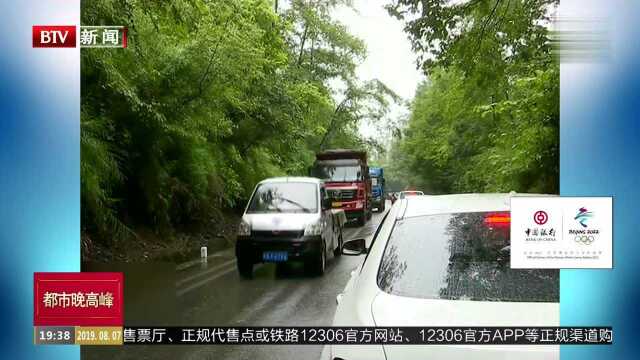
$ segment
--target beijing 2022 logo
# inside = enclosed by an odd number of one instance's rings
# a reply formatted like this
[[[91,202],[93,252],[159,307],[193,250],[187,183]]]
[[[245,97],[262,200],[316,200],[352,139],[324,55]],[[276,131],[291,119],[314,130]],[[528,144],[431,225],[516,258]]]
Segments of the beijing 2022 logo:
[[[587,245],[589,245],[595,241],[594,233],[595,235],[599,232],[596,230],[579,230],[575,231],[576,235],[574,239],[577,242]],[[585,207],[580,207],[578,212],[574,218],[583,228],[588,228],[587,221],[595,215]]]
[[[574,218],[575,220],[579,222],[582,227],[587,228],[587,222],[592,216],[593,218],[593,214],[592,212],[587,210],[585,207],[581,207],[578,212],[578,213]]]

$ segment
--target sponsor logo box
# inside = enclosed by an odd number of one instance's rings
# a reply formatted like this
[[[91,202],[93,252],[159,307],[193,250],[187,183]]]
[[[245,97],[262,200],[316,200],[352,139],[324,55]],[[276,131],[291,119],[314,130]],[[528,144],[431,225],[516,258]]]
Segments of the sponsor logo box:
[[[511,268],[612,268],[612,197],[512,197],[511,202]]]

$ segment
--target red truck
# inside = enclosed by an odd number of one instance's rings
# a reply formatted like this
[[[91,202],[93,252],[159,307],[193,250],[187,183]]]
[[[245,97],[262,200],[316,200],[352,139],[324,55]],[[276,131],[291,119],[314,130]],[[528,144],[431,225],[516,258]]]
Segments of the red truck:
[[[327,195],[331,200],[332,207],[344,210],[346,216],[349,221],[355,220],[360,225],[364,225],[372,215],[371,183],[367,161],[367,155],[365,151],[342,149],[323,151],[316,154],[316,160],[311,170],[311,176],[324,180]]]

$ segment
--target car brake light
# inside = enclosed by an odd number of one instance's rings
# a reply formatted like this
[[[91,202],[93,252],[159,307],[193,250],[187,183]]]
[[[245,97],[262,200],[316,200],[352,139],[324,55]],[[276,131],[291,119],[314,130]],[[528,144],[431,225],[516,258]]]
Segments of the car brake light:
[[[511,217],[509,212],[499,212],[495,213],[490,213],[485,216],[484,221],[485,225],[492,227],[509,227],[511,222]]]

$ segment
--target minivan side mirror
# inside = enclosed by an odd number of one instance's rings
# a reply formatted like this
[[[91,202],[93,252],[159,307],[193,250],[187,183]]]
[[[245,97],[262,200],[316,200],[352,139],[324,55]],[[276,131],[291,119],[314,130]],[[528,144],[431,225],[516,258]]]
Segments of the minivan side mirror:
[[[364,238],[360,238],[356,239],[349,240],[344,242],[341,250],[342,254],[350,256],[356,256],[368,253],[367,252],[366,241]]]
[[[330,210],[331,208],[331,199],[327,198],[323,199],[322,198],[321,204],[322,210]]]

